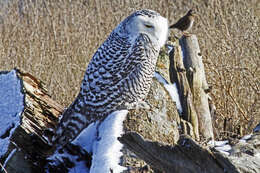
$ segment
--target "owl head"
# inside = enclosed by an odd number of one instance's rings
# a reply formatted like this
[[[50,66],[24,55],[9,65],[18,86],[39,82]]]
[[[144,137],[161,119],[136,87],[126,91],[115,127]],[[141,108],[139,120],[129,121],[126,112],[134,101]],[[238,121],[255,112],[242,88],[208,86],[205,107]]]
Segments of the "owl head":
[[[162,47],[165,43],[168,37],[168,28],[169,28],[168,24],[168,20],[160,15],[160,14],[154,11],[145,9],[146,10],[140,10],[135,12],[129,16],[119,24],[117,28],[115,29],[119,34],[124,35],[130,36],[130,38],[134,40],[140,33],[148,35],[151,40],[160,47]]]

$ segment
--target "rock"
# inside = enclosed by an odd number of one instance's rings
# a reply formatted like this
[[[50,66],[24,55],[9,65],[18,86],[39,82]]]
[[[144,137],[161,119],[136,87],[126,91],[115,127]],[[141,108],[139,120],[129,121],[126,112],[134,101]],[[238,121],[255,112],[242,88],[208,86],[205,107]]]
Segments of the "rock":
[[[169,68],[170,66],[169,55],[167,51],[168,51],[166,47],[163,47],[160,52],[157,62],[156,67],[156,71],[160,73],[167,81],[170,81]]]
[[[167,91],[161,83],[159,83],[155,77],[146,101],[150,106],[152,110],[133,110],[129,112],[125,121],[124,122],[125,132],[134,131],[140,134],[146,138],[152,141],[157,141],[172,145],[178,141],[179,137],[178,125],[180,121],[178,112],[175,104],[170,97]],[[145,162],[137,158],[135,154],[134,154],[126,148],[124,147],[123,153],[124,153],[122,165],[124,166],[128,166],[140,168],[145,166]]]
[[[179,137],[178,127],[179,121],[179,117],[176,106],[170,97],[168,93],[160,83],[155,79],[153,79],[153,83],[151,87],[150,91],[147,97],[146,101],[150,106],[152,110],[133,110],[129,112],[125,121],[124,122],[126,132],[129,131],[135,131],[143,135],[147,139],[164,142],[164,143],[173,144],[177,142]]]

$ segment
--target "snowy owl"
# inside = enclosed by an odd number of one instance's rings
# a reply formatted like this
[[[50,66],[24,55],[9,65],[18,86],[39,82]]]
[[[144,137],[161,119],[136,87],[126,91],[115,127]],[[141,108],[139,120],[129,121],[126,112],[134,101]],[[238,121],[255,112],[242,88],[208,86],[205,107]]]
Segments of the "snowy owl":
[[[135,12],[122,21],[112,32],[107,39],[98,49],[92,58],[88,66],[84,76],[79,94],[73,103],[65,110],[59,123],[53,141],[57,146],[63,146],[70,142],[85,128],[91,123],[98,120],[102,120],[114,111],[119,109],[122,105],[139,103],[145,98],[148,93],[154,75],[155,67],[160,48],[164,45],[168,37],[168,20],[155,11],[149,10],[141,10]]]

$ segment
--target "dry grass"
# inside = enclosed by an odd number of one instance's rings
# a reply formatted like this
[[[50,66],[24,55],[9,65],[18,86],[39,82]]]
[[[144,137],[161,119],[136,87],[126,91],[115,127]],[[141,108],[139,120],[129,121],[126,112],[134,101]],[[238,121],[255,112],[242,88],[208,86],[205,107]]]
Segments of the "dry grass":
[[[217,109],[215,126],[220,134],[225,131],[236,135],[241,126],[245,129],[241,133],[248,133],[260,118],[260,92],[259,88],[260,74],[260,28],[260,4],[258,0],[245,1],[233,0],[229,1],[221,0],[208,1],[204,0],[185,1],[153,0],[145,0],[141,1],[135,0],[92,0],[58,1],[42,0],[36,1],[14,0],[8,4],[3,5],[0,15],[0,70],[9,70],[16,67],[26,70],[45,82],[53,98],[64,105],[70,104],[76,96],[85,70],[88,62],[97,48],[105,39],[114,27],[125,17],[135,10],[145,8],[156,10],[173,22],[183,15],[192,6],[200,16],[195,25],[193,31],[199,38],[200,44],[209,84],[213,86],[212,97]]]

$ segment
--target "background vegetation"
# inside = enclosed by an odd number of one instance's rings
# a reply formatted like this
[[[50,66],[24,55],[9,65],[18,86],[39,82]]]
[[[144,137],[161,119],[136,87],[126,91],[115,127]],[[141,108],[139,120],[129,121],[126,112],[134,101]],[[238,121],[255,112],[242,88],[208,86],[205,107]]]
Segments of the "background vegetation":
[[[76,96],[87,65],[94,52],[118,23],[136,9],[150,8],[157,11],[168,18],[171,24],[184,14],[192,7],[199,15],[192,32],[198,36],[205,66],[207,79],[212,88],[211,96],[216,107],[215,126],[217,138],[220,138],[224,134],[230,136],[242,135],[251,131],[254,125],[260,121],[260,91],[259,87],[260,75],[260,0],[254,0],[247,1],[241,0],[211,0],[189,0],[185,1],[173,0],[77,0],[70,1],[62,0],[57,1],[47,0],[10,0],[9,4],[2,1],[0,13],[0,70],[10,70],[17,67],[29,72],[46,83],[51,96],[60,103],[66,106],[70,104]]]

